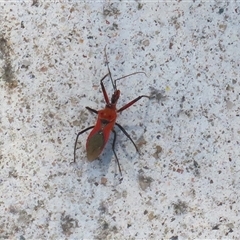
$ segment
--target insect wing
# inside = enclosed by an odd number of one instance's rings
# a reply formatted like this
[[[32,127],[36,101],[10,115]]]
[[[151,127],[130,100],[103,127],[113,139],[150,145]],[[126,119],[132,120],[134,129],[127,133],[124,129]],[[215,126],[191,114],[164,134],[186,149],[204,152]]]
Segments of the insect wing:
[[[90,134],[87,140],[87,147],[86,145],[87,151],[87,159],[90,161],[92,161],[96,159],[101,153],[107,141],[104,138],[104,136],[103,131],[99,131],[94,134]]]

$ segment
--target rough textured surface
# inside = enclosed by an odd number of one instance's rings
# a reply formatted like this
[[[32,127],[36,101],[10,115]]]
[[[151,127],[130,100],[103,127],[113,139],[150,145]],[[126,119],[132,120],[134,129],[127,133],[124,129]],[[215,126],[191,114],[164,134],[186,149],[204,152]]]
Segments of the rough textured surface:
[[[0,86],[1,114],[0,193],[0,238],[5,239],[158,239],[240,239],[240,205],[239,201],[240,183],[240,168],[239,85],[240,33],[239,23],[240,3],[210,2],[186,2],[164,3],[124,2],[111,4],[107,2],[91,3],[44,3],[34,0],[23,3],[0,3]],[[137,71],[145,71],[148,76],[136,75],[117,82],[122,93],[118,107],[141,94],[154,94],[153,100],[143,99],[120,115],[118,120],[133,137],[141,151],[141,155],[136,154],[134,147],[118,129],[116,149],[123,172],[123,182],[119,182],[118,168],[111,150],[111,138],[99,160],[90,163],[86,161],[85,145],[87,133],[80,137],[77,152],[77,164],[72,164],[74,143],[77,132],[94,124],[96,116],[86,111],[85,106],[100,110],[104,104],[98,81],[107,73],[104,57],[104,48],[106,44],[110,67],[115,78]],[[111,83],[106,81],[108,93],[112,92]]]

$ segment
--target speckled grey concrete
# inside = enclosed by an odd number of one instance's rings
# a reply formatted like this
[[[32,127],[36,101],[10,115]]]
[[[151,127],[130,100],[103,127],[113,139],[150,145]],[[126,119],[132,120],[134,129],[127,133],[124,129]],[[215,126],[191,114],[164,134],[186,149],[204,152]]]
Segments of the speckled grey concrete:
[[[0,205],[0,239],[177,239],[239,239],[240,233],[240,173],[239,75],[240,43],[240,2],[202,2],[124,2],[111,4],[107,1],[95,3],[43,3],[34,0],[20,3],[0,2],[0,98],[1,102]],[[98,110],[105,107],[99,81],[107,72],[104,55],[105,44],[112,75],[116,78],[137,71],[145,71],[147,76],[137,75],[118,81],[118,87],[122,94],[119,100],[119,108],[140,94],[153,94],[154,100],[143,99],[120,115],[117,121],[126,128],[140,149],[141,155],[136,154],[134,147],[122,132],[117,129],[116,149],[123,172],[123,181],[119,182],[119,173],[111,147],[112,137],[99,159],[91,163],[87,162],[85,146],[87,133],[80,136],[77,151],[77,163],[73,165],[73,148],[77,132],[95,123],[97,117],[86,110],[85,105]],[[106,81],[107,92],[112,93],[111,83]]]

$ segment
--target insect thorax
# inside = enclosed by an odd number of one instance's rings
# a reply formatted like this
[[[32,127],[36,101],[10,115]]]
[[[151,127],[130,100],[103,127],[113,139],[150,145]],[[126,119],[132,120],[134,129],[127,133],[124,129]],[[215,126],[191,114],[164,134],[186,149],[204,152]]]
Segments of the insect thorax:
[[[105,124],[109,123],[116,120],[117,114],[116,109],[112,109],[108,107],[104,108],[106,109],[101,110],[98,112],[98,116],[102,123]]]

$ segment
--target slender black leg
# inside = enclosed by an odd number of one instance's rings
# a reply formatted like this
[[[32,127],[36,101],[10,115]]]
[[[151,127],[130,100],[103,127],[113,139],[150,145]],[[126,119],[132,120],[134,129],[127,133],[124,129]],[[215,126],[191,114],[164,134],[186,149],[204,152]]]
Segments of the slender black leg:
[[[129,140],[130,138],[130,140],[133,144],[137,152],[139,153],[139,151],[136,145],[130,136],[127,132],[120,124],[116,123],[115,123],[120,129],[127,137]]]
[[[116,159],[118,166],[120,174],[122,177],[122,173],[119,161],[116,153],[115,150],[116,135],[117,135],[115,130],[113,128],[112,132],[114,133],[114,137],[112,145],[112,149]]]
[[[91,112],[96,113],[94,114],[98,114],[98,111],[89,107],[87,107],[85,108]]]
[[[75,164],[76,160],[76,148],[78,140],[78,137],[83,133],[95,127],[96,126],[91,126],[83,130],[78,133],[75,141],[74,150],[74,161],[73,161]]]

